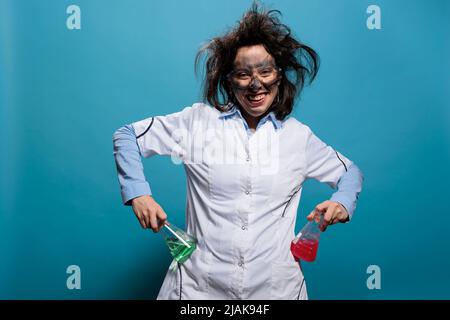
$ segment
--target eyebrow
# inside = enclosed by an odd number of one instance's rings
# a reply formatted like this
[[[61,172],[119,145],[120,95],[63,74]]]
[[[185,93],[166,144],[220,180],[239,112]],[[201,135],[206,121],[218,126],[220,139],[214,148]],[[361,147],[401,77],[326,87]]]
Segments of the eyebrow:
[[[237,69],[243,69],[254,68],[270,66],[275,66],[275,63],[272,61],[265,60],[260,62],[259,62],[253,65],[237,66],[234,67]]]
[[[275,66],[276,64],[274,58],[269,55],[266,55],[266,56],[263,60],[258,62],[253,65],[242,67],[236,66],[234,62],[233,64],[234,68],[239,69],[247,69],[248,67],[252,68],[256,68],[264,66]]]

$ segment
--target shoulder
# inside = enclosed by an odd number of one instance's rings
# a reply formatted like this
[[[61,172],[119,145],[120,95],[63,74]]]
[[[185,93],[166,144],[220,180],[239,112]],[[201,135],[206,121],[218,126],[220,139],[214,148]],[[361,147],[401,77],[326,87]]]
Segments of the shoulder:
[[[301,121],[291,116],[288,117],[288,118],[283,121],[283,128],[289,133],[299,134],[308,136],[312,131],[309,126],[304,123]]]
[[[136,132],[142,132],[146,130],[151,127],[156,127],[161,126],[169,128],[169,126],[175,126],[180,128],[189,127],[196,122],[203,122],[214,112],[213,108],[204,103],[200,102],[196,102],[191,105],[186,106],[174,112],[166,114],[153,115],[141,120],[133,122],[132,126]]]
[[[221,113],[220,112],[220,111],[213,107],[205,103],[201,102],[196,102],[189,106],[185,107],[181,112],[186,113],[188,113],[195,117],[201,118],[212,116],[216,116]]]
[[[205,128],[212,126],[216,126],[220,118],[221,111],[210,105],[206,103],[202,102],[197,102],[188,107],[190,110],[190,125],[197,125],[201,124]]]
[[[181,121],[181,123],[188,124],[199,121],[203,122],[214,114],[214,108],[202,102],[198,102],[188,105],[182,108],[175,112],[163,115],[157,115],[153,117],[161,122],[169,121]]]

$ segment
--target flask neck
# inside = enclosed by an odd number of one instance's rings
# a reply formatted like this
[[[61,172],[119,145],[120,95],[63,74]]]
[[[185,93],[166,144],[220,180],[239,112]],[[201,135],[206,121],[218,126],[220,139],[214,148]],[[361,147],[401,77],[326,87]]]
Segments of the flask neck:
[[[318,213],[313,219],[307,223],[301,231],[302,236],[305,237],[310,237],[318,239],[320,236],[321,231],[320,230],[320,226],[323,222],[324,216],[323,214]]]

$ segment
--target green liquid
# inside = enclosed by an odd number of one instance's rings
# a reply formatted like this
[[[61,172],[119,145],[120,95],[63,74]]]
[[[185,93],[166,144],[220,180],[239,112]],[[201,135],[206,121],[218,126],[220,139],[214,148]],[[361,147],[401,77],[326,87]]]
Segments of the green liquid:
[[[185,262],[196,248],[196,242],[195,242],[191,240],[184,240],[189,244],[190,248],[185,245],[180,241],[176,238],[171,238],[166,240],[169,250],[171,254],[177,262],[181,263]]]

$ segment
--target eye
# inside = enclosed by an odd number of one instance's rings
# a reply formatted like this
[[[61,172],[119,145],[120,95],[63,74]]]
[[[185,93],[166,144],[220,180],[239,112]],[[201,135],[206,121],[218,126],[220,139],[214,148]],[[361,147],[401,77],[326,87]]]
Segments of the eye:
[[[242,79],[250,76],[246,73],[242,72],[238,72],[236,75],[237,77]]]
[[[265,69],[263,70],[259,73],[263,76],[267,76],[271,75],[272,71],[272,69]]]

